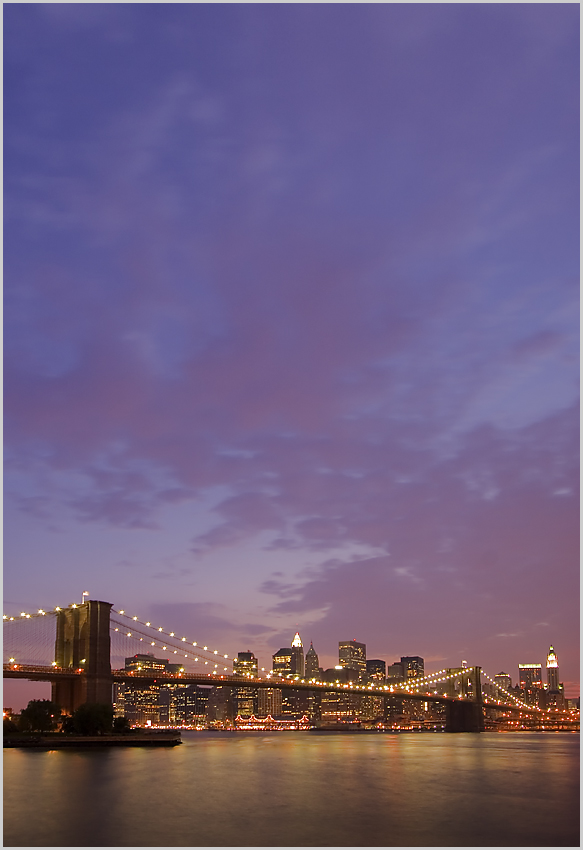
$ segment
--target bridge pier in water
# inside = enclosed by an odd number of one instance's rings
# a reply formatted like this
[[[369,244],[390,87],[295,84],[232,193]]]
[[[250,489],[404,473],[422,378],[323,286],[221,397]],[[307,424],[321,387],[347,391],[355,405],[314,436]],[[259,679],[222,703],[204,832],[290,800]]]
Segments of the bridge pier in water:
[[[484,731],[484,717],[481,684],[481,667],[473,667],[468,673],[468,679],[471,683],[471,692],[474,700],[453,700],[446,705],[446,732],[465,732],[478,733]]]
[[[57,613],[57,621],[55,651],[55,661],[58,666],[64,668],[70,667],[83,670],[85,674],[74,680],[52,682],[52,700],[63,708],[66,712],[71,713],[82,704],[86,702],[112,705],[113,678],[111,673],[110,652],[110,612],[113,604],[101,601],[91,600],[81,604],[64,609]]]

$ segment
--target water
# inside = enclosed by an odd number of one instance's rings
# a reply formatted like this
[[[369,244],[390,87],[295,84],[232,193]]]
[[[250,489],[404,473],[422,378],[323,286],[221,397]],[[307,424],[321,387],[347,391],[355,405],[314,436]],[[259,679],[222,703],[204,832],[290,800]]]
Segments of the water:
[[[184,732],[182,746],[169,749],[140,748],[60,751],[4,750],[4,846],[458,846],[579,846],[579,735],[571,733],[397,734],[367,735],[296,733],[236,733]]]

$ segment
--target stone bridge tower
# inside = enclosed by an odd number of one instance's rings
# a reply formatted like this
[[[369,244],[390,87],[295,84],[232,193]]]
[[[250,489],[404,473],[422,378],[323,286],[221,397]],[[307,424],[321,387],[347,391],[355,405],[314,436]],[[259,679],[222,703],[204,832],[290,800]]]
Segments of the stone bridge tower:
[[[52,699],[70,714],[80,705],[86,702],[112,705],[112,681],[110,655],[110,612],[113,604],[101,601],[90,600],[82,604],[70,606],[57,612],[56,640],[55,645],[55,660],[58,666],[64,668],[82,669],[84,674],[73,680],[55,681],[52,686]]]

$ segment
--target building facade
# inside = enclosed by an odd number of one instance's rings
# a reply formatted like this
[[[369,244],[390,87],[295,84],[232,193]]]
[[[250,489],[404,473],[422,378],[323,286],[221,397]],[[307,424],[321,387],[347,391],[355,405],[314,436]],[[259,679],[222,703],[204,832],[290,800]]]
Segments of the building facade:
[[[339,665],[350,673],[352,677],[351,681],[365,682],[367,673],[366,668],[366,645],[355,640],[339,641]]]

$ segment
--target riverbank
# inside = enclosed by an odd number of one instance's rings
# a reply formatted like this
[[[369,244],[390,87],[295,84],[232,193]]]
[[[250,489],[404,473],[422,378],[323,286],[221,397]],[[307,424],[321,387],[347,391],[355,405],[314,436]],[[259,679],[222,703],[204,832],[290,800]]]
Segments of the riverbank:
[[[77,747],[90,748],[117,747],[162,747],[175,746],[182,743],[180,732],[157,732],[132,733],[117,735],[83,736],[59,734],[37,735],[4,735],[3,748],[32,748],[52,750],[56,749]]]

